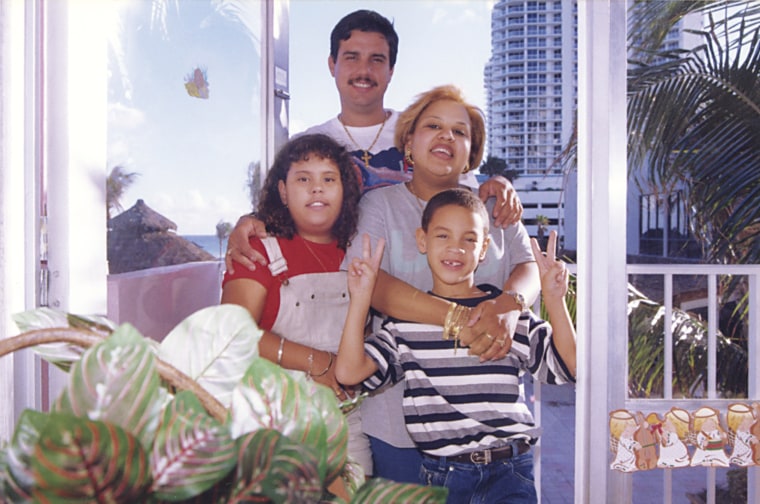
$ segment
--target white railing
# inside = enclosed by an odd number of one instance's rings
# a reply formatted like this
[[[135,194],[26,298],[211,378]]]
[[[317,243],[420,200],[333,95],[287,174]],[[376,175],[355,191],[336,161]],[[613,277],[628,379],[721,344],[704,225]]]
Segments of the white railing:
[[[707,307],[708,363],[705,397],[686,399],[673,397],[672,380],[674,370],[672,326],[664,324],[664,382],[662,398],[654,399],[626,398],[625,405],[629,411],[656,412],[661,415],[674,406],[692,412],[703,406],[710,406],[725,414],[729,404],[737,402],[760,402],[760,363],[758,359],[758,344],[760,337],[760,265],[738,266],[724,265],[628,264],[627,269],[628,279],[633,275],[648,275],[661,278],[662,299],[652,299],[664,306],[664,320],[670,320],[674,309],[694,308],[695,304]],[[568,394],[567,386],[558,387],[534,386],[536,422],[543,427],[541,440],[535,451],[535,475],[542,502],[569,502],[561,496],[572,495],[574,464],[572,444],[574,431],[573,419],[576,415],[572,394]],[[748,333],[748,398],[735,399],[719,398],[716,384],[718,317],[720,300],[718,290],[719,281],[725,275],[746,276],[749,300]],[[686,493],[705,493],[706,503],[716,504],[716,485],[726,485],[726,469],[704,468],[669,469],[657,469],[625,475],[631,480],[632,497],[630,502],[658,502],[667,503],[686,502]],[[694,275],[703,277],[704,295],[700,301],[690,301],[688,306],[674,304],[674,283],[681,275]],[[760,490],[757,486],[759,468],[749,468],[748,502],[755,502]],[[610,362],[609,366],[620,371],[619,379],[627,380],[627,362]],[[629,502],[622,495],[619,501],[612,500],[608,502]],[[575,274],[575,265],[569,263],[568,269]],[[599,447],[609,456],[609,447]]]
[[[650,399],[626,398],[625,404],[628,411],[655,412],[661,416],[673,407],[693,412],[704,406],[712,407],[725,415],[731,403],[751,403],[760,401],[760,362],[758,352],[760,343],[760,265],[730,265],[636,264],[627,266],[628,275],[654,275],[662,277],[664,320],[672,320],[674,309],[680,308],[693,309],[697,306],[706,308],[707,317],[704,322],[707,328],[707,376],[703,397],[685,398],[673,396],[673,339],[672,324],[664,324],[663,353],[664,357],[663,386],[662,398]],[[746,278],[749,312],[747,320],[748,381],[746,397],[734,398],[720,397],[717,385],[717,357],[720,298],[719,287],[721,278],[729,275]],[[705,468],[686,468],[667,470],[658,469],[633,474],[635,499],[638,481],[640,487],[652,487],[647,481],[661,480],[661,503],[674,503],[675,486],[680,494],[684,485],[698,486],[689,490],[698,493],[704,488],[707,504],[716,503],[716,487],[719,479],[725,480],[727,469]],[[680,276],[696,276],[704,278],[700,288],[702,296],[686,305],[674,306],[674,280]],[[748,502],[757,502],[756,498],[760,495],[758,467],[748,468]]]

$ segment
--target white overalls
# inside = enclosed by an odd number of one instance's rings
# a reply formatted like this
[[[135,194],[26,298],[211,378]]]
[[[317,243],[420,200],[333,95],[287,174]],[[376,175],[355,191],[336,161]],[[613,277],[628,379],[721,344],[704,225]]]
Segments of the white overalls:
[[[289,278],[280,284],[280,303],[277,315],[271,331],[291,341],[320,350],[336,354],[339,346],[342,332],[348,310],[349,298],[345,271],[303,274]],[[348,448],[349,455],[362,466],[367,475],[372,475],[372,465],[371,452],[367,436],[362,432],[361,423],[360,408],[356,408],[346,416],[349,433]],[[275,237],[268,237],[262,240],[269,259],[269,269],[275,278],[287,271],[287,264]],[[319,373],[322,369],[313,371]]]

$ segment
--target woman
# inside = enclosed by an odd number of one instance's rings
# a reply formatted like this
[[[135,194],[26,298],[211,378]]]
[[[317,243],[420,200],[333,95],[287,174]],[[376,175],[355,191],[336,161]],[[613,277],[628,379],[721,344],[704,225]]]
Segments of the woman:
[[[382,313],[403,320],[444,326],[450,303],[424,293],[432,289],[432,281],[424,255],[418,253],[415,237],[425,203],[438,192],[459,186],[459,176],[472,167],[479,166],[483,153],[485,138],[485,125],[481,111],[465,101],[459,89],[453,86],[441,86],[422,94],[399,116],[395,134],[395,146],[404,153],[406,163],[413,166],[411,182],[369,191],[361,199],[357,236],[370,235],[373,245],[382,237],[385,241],[385,250],[372,300],[372,307]],[[470,347],[471,353],[481,355],[481,361],[504,357],[509,350],[526,353],[527,349],[524,341],[511,341],[519,315],[538,295],[540,281],[526,229],[519,223],[505,228],[491,227],[489,251],[476,272],[477,283],[496,283],[503,288],[503,294],[474,308],[469,321],[459,333],[462,345]],[[421,458],[405,429],[402,408],[403,385],[397,385],[367,399],[362,406],[363,430],[370,438],[376,473],[390,471],[394,480],[417,482]],[[355,257],[362,258],[362,245],[358,239],[346,252],[345,266]]]

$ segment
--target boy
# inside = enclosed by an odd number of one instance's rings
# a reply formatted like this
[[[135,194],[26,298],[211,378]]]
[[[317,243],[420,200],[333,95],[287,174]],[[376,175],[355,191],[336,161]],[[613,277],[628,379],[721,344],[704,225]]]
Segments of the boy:
[[[457,334],[468,319],[469,308],[502,292],[491,284],[474,285],[474,272],[487,251],[488,215],[481,201],[468,190],[453,189],[441,192],[430,199],[423,213],[422,224],[416,235],[419,252],[426,254],[433,278],[432,293],[451,302],[442,337],[441,327],[387,320],[380,331],[364,340],[364,324],[384,244],[379,242],[373,254],[365,235],[363,260],[354,260],[349,269],[350,307],[336,361],[336,378],[344,385],[362,383],[371,390],[405,379],[403,408],[408,432],[424,455],[420,483],[448,487],[450,503],[469,502],[473,499],[484,502],[536,502],[530,445],[535,443],[538,432],[523,397],[518,377],[526,370],[544,383],[561,383],[575,380],[575,333],[564,301],[568,277],[563,263],[555,260],[556,233],[550,234],[548,252],[545,256],[532,239],[532,245],[540,271],[544,301],[555,328],[527,311],[521,315],[515,338],[522,341],[529,350],[524,356],[512,351],[503,359],[481,363],[479,358],[458,347]]]

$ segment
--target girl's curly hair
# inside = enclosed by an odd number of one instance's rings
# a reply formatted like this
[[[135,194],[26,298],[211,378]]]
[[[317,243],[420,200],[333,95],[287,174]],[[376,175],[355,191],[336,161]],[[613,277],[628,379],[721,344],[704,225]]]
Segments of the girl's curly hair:
[[[356,232],[358,217],[358,202],[361,195],[357,170],[350,154],[329,136],[321,134],[299,135],[286,143],[278,153],[272,166],[268,172],[257,211],[256,216],[263,221],[268,232],[276,236],[291,239],[296,233],[295,224],[288,208],[281,200],[278,188],[278,181],[286,182],[288,172],[292,164],[314,157],[332,161],[339,169],[343,191],[343,199],[340,212],[332,230],[333,237],[337,240],[339,248],[346,250]]]

